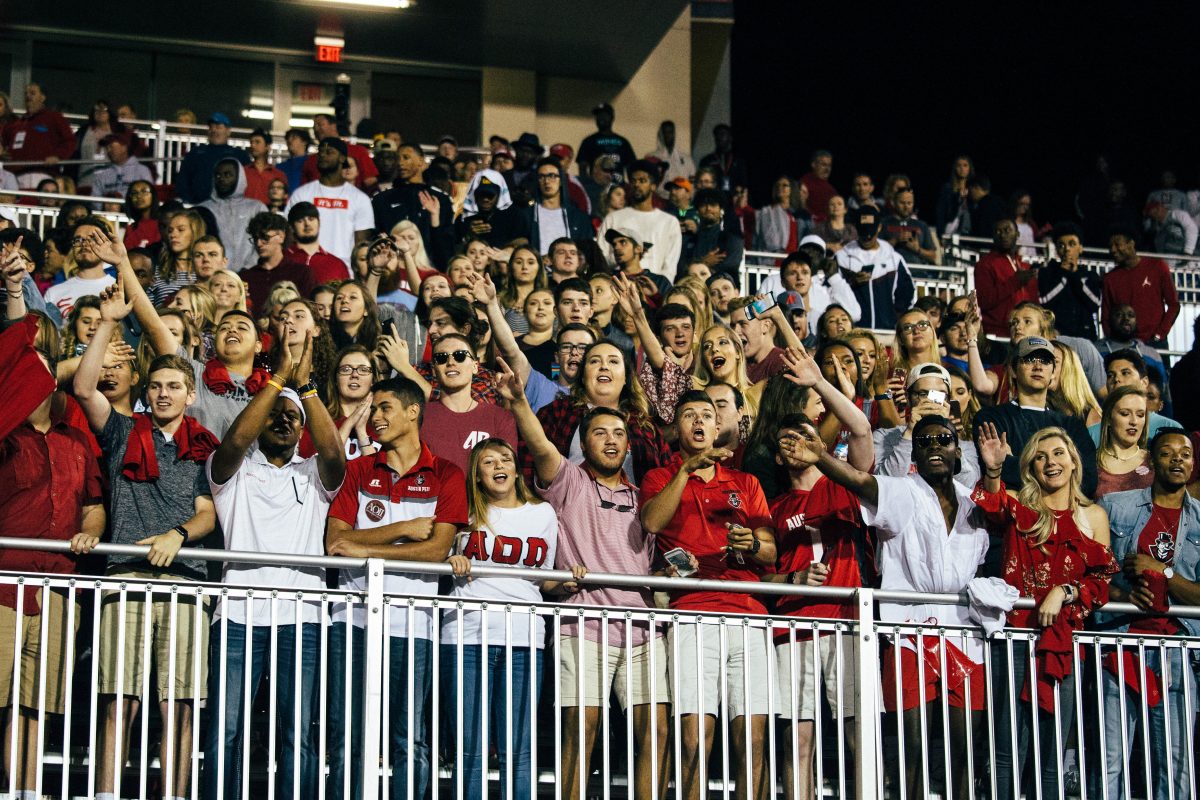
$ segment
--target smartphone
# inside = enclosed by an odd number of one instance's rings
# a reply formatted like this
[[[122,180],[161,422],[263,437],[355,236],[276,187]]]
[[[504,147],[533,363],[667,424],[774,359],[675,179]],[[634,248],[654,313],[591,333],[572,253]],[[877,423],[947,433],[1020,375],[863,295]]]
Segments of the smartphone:
[[[927,399],[932,402],[940,405],[944,403],[946,399],[946,392],[939,390],[928,390]]]
[[[676,567],[679,577],[691,577],[696,571],[691,562],[686,551],[678,547],[664,553],[664,559],[670,564]]]
[[[747,314],[748,318],[752,319],[760,317],[776,305],[774,297],[768,295],[755,299],[747,308]]]
[[[949,403],[951,419],[961,419],[961,405],[959,400],[951,400]]]
[[[889,373],[889,380],[898,379],[904,381],[907,376],[907,370],[895,366]]]

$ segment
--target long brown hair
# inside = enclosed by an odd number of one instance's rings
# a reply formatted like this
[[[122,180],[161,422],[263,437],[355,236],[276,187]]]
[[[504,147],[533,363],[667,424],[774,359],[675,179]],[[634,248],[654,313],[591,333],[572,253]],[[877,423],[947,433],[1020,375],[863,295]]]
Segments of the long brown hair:
[[[378,368],[370,350],[359,344],[352,344],[338,351],[327,376],[325,384],[327,401],[326,407],[332,419],[339,419],[348,415],[349,409],[343,409],[337,383],[338,376],[337,372],[340,368],[344,359],[349,355],[357,353],[363,355],[371,366],[373,371],[371,379],[372,384],[376,381]]]
[[[170,250],[166,236],[163,237],[163,246],[159,260],[157,277],[164,282],[171,282],[180,271],[180,262],[186,263],[188,273],[194,272],[191,261],[191,249],[195,242],[207,234],[207,228],[203,217],[197,212],[193,210],[181,210],[169,216],[165,221],[167,229],[175,217],[183,215],[187,218],[192,235],[192,241],[182,253],[177,255]]]
[[[570,396],[574,405],[586,407],[589,403],[584,385],[583,378],[588,359],[595,348],[601,345],[607,345],[617,350],[624,364],[625,374],[625,385],[622,389],[619,399],[619,409],[632,417],[647,417],[649,413],[649,404],[636,373],[636,369],[630,357],[609,339],[600,339],[588,346],[581,359],[578,375],[570,390]]]
[[[536,504],[544,502],[528,488],[519,468],[519,461],[515,450],[512,445],[502,438],[488,438],[476,444],[470,454],[467,475],[467,496],[470,524],[477,528],[488,526],[488,511],[491,501],[482,484],[480,476],[480,463],[486,450],[494,450],[506,452],[513,460],[512,476],[515,495],[521,504]]]

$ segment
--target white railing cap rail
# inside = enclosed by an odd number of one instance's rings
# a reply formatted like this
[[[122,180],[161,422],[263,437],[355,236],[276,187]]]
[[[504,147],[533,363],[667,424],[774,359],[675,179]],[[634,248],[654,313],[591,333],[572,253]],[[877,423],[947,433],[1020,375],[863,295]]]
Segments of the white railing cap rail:
[[[65,201],[77,201],[96,204],[124,204],[124,198],[102,196],[52,193],[45,193],[28,190],[0,190],[0,195],[23,197],[38,199],[52,199]]]
[[[586,585],[631,588],[646,588],[656,591],[710,591],[779,596],[806,596],[828,600],[854,601],[860,590],[852,588],[799,586],[782,583],[724,581],[589,572],[579,583]],[[366,567],[369,559],[334,556],[312,556],[199,548],[188,548],[184,557],[193,560],[303,567],[361,569]],[[562,581],[575,581],[570,571],[472,565],[472,574],[477,577],[496,577]],[[893,603],[967,605],[965,595],[906,592],[875,589],[871,590],[874,600]],[[70,553],[70,543],[66,541],[50,541],[0,536],[0,549]],[[389,569],[436,575],[451,575],[452,567],[446,563],[383,560]],[[100,544],[92,552],[107,556],[146,556],[150,546]],[[1172,605],[1166,614],[1177,617],[1200,618],[1200,606]],[[1101,610],[1116,614],[1143,613],[1131,603],[1109,603]],[[1031,598],[1020,598],[1015,606],[1019,609],[1035,608],[1037,603]],[[55,577],[83,579],[101,576],[63,575]]]

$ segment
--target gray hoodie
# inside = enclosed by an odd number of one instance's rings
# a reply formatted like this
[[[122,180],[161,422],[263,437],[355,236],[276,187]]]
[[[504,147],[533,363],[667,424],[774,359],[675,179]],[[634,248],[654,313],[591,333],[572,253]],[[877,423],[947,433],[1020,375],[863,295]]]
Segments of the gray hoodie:
[[[247,233],[247,226],[253,215],[269,210],[263,203],[244,196],[247,184],[243,167],[236,159],[227,156],[216,163],[214,170],[222,163],[231,162],[237,166],[238,181],[231,195],[225,198],[219,198],[215,184],[210,199],[198,205],[209,209],[217,220],[220,238],[224,246],[231,270],[238,272],[257,263],[257,252]]]

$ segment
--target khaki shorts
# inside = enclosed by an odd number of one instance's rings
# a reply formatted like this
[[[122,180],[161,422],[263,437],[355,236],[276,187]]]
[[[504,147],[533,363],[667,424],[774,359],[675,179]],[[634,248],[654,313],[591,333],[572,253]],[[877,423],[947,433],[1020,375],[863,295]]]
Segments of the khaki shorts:
[[[601,643],[583,638],[583,655],[579,654],[580,637],[565,635],[559,638],[560,704],[564,707],[579,707],[579,689],[582,671],[583,706],[602,706],[606,704],[610,693],[614,691],[622,709],[644,704],[669,702],[669,692],[666,649],[662,637],[657,637],[628,651],[623,647],[611,645],[607,647],[607,664],[604,657],[604,649]],[[655,662],[651,665],[651,651]]]
[[[173,695],[175,699],[205,699],[208,671],[208,645],[211,611],[207,603],[201,606],[198,621],[195,596],[179,592],[177,596],[174,624],[172,631],[170,589],[165,592],[156,592],[150,605],[150,657],[157,676],[156,685],[159,701],[167,700],[171,653],[174,649],[174,668]],[[145,622],[145,593],[141,587],[131,586],[125,592],[124,627],[122,637],[120,592],[107,590],[103,596],[100,624],[100,648],[97,692],[104,694],[120,694],[138,697],[142,695]],[[135,581],[164,577],[157,573],[132,571],[113,574],[111,578]],[[118,653],[122,640],[124,644],[123,665],[119,670]],[[184,578],[172,577],[176,582],[191,583]],[[199,681],[195,680],[198,663]],[[121,682],[118,690],[118,673]]]
[[[726,633],[724,654],[722,650],[720,627],[714,624],[678,623],[668,633],[672,698],[679,714],[703,714],[717,716],[723,702],[728,709],[728,719],[733,720],[745,714],[765,715],[779,710],[772,681],[768,680],[769,642],[767,629],[747,628],[744,643],[742,627],[730,626]],[[697,628],[703,628],[698,659],[697,654]],[[726,684],[721,686],[722,673]]]
[[[838,661],[836,635],[832,634],[818,637],[817,654],[820,685],[814,662],[814,646],[812,638],[776,644],[776,675],[780,696],[779,714],[785,719],[813,720],[819,711],[818,694],[823,684],[826,699],[835,717],[841,704],[846,704],[841,716],[852,717],[857,690],[856,674],[858,651],[858,641],[855,635],[843,633],[840,637],[841,643],[840,667]]]
[[[44,587],[38,590],[38,602],[41,608],[41,614],[25,615],[17,648],[20,653],[20,680],[19,705],[31,709],[38,709],[40,705],[41,683],[41,666],[40,662],[43,627],[46,631],[46,679],[44,708],[47,713],[60,714],[64,712],[66,694],[69,690],[66,680],[66,658],[68,646],[68,636],[73,637],[79,626],[79,610],[76,604],[72,630],[68,632],[68,601],[65,595],[55,591],[48,592]],[[0,606],[0,708],[11,706],[16,613],[15,609]]]

